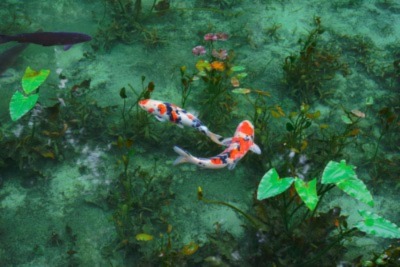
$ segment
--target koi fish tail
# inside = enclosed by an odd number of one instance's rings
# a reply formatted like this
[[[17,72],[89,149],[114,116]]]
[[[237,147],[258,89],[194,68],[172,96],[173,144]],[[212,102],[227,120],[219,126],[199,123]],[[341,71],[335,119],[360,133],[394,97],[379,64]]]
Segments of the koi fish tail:
[[[0,44],[10,42],[11,41],[9,37],[9,36],[1,34],[0,35]]]
[[[214,142],[220,145],[224,145],[221,141],[221,140],[223,137],[217,134],[213,133],[209,131],[207,131],[206,135]]]
[[[174,162],[173,165],[176,165],[184,163],[191,162],[191,160],[192,156],[187,152],[177,146],[174,146],[174,151],[180,155]]]

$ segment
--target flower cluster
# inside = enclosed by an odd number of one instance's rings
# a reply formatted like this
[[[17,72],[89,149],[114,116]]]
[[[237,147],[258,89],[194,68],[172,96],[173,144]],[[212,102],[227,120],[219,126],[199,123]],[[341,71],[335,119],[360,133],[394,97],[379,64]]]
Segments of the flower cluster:
[[[228,38],[229,37],[227,33],[208,33],[204,36],[204,40],[207,41],[226,41]]]
[[[227,33],[208,33],[204,35],[204,40],[213,42],[214,41],[226,41],[229,37]],[[212,56],[218,59],[223,60],[227,59],[228,54],[227,50],[221,49],[218,50],[214,49],[212,51]],[[203,55],[207,53],[206,49],[204,46],[198,45],[199,46],[195,46],[192,50],[192,53],[196,56],[198,56]]]
[[[221,60],[223,61],[228,59],[228,51],[225,49],[218,49],[218,50],[213,48],[212,43],[210,46],[212,49],[211,54],[214,60],[210,64],[208,61],[200,60],[197,65],[197,66],[200,71],[204,71],[204,69],[208,70],[209,71],[212,69],[219,71],[224,71],[226,66],[224,62],[218,61],[216,60]],[[220,40],[221,41],[226,41],[228,38],[228,34],[224,33],[206,33],[203,40],[212,42]],[[198,45],[192,49],[192,53],[196,56],[204,55],[208,52],[204,46]]]

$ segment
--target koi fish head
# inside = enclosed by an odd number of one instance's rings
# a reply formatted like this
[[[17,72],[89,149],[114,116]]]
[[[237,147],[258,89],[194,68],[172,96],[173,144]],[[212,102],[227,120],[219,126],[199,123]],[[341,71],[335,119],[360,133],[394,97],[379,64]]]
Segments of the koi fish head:
[[[156,100],[148,99],[143,99],[145,100],[140,100],[138,104],[144,110],[150,113],[153,113],[158,110],[159,105],[163,103],[161,102]]]
[[[249,140],[254,141],[254,127],[252,123],[250,121],[246,120],[244,121],[242,121],[238,126],[235,132],[234,137],[240,138],[244,138],[245,140]]]

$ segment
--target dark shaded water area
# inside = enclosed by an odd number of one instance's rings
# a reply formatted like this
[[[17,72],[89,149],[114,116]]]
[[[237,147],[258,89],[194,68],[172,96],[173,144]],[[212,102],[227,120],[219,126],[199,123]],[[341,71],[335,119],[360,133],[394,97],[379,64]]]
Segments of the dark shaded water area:
[[[399,149],[400,77],[400,3],[396,1],[289,1],[193,0],[187,1],[103,0],[15,1],[8,0],[0,2],[0,55],[0,266],[399,266],[399,201],[398,197],[400,161]],[[225,138],[233,136],[240,122],[247,120],[254,125],[254,143],[261,149],[261,154],[228,146],[230,157],[244,157],[230,166],[219,169],[202,168],[189,163],[173,164],[178,155],[173,149],[176,145],[214,168],[217,161],[206,161],[227,148],[203,134],[205,128],[181,127],[174,122],[162,121],[140,108],[138,101],[149,98],[175,104],[199,118],[208,130]],[[271,186],[278,194],[261,200],[259,184],[264,175],[273,168],[283,177],[294,177],[308,184],[316,177],[317,205],[312,211],[294,184],[278,192],[278,184]],[[91,40],[78,41],[67,50],[63,42],[44,46],[30,42],[19,45],[17,34],[45,32],[79,33],[91,36]],[[323,172],[328,163],[343,161],[352,166],[359,180],[346,194],[338,184],[334,186],[323,184]],[[368,210],[395,224],[382,237],[377,221],[364,219],[358,210]],[[27,91],[26,82],[46,76],[32,91]],[[356,227],[361,222],[370,222],[371,231],[363,231]],[[374,206],[366,205],[367,191],[372,195]],[[366,185],[363,197],[356,193]]]

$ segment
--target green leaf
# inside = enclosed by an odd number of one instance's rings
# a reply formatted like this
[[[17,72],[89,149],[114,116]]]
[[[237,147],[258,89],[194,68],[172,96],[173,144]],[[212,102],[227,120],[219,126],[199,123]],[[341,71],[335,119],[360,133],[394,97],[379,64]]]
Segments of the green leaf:
[[[248,74],[246,73],[240,73],[236,75],[236,77],[239,81],[240,80],[244,78],[247,77]]]
[[[37,94],[33,94],[28,96],[24,96],[23,94],[18,91],[16,91],[12,97],[10,103],[9,109],[11,118],[14,122],[20,118],[32,109],[35,105],[38,100],[39,95]]]
[[[362,180],[351,178],[349,179],[342,180],[336,183],[337,186],[342,190],[351,196],[357,199],[362,202],[366,203],[372,207],[374,206],[374,202],[371,194],[365,185]]]
[[[335,183],[339,182],[339,181],[351,178],[358,179],[356,174],[354,170],[355,167],[351,165],[347,165],[345,160],[343,160],[339,163],[334,161],[330,161],[326,166],[323,172],[321,182],[322,184]]]
[[[303,180],[296,177],[295,180],[295,187],[298,194],[308,208],[312,211],[316,208],[318,202],[317,187],[316,189],[317,179],[315,178],[308,182],[304,182]]]
[[[246,88],[236,88],[232,90],[232,93],[239,94],[247,94],[251,92],[251,90]]]
[[[292,177],[280,179],[278,174],[274,168],[272,168],[263,176],[258,187],[257,194],[257,199],[260,200],[275,196],[283,192],[290,187],[294,180]]]
[[[231,68],[229,69],[232,70],[234,72],[242,71],[245,70],[245,67],[241,66],[234,66]]]
[[[358,210],[359,214],[363,217],[363,220],[357,223],[355,226],[357,228],[361,231],[375,236],[386,238],[400,238],[400,228],[393,223],[374,213],[364,210]]]
[[[294,130],[294,128],[293,124],[292,124],[288,122],[287,124],[286,122],[286,130],[290,132]]]
[[[341,117],[342,121],[346,124],[352,124],[353,123],[350,118],[346,115],[342,115]]]
[[[366,187],[364,183],[358,178],[354,170],[355,167],[352,165],[347,165],[344,159],[339,163],[334,161],[330,161],[325,168],[322,176],[321,183],[324,184],[334,183],[342,190],[351,196],[373,207],[374,203],[372,197],[369,191]]]
[[[29,94],[36,90],[47,78],[50,72],[50,70],[44,70],[36,71],[32,69],[28,66],[27,68],[24,75],[22,79],[22,87],[25,93]]]

